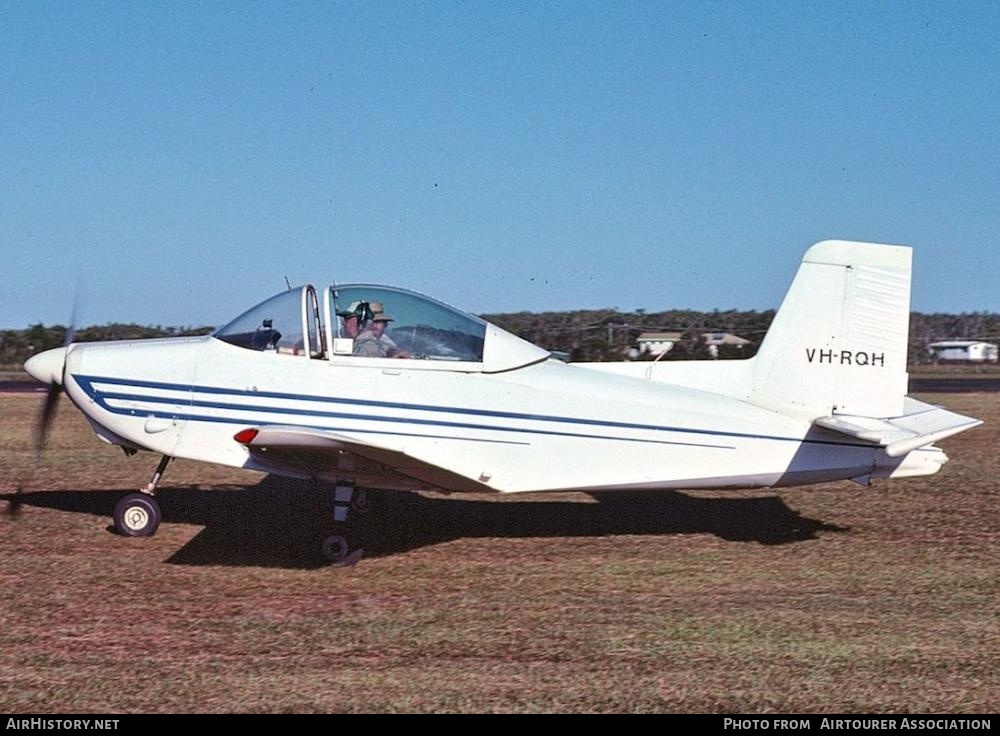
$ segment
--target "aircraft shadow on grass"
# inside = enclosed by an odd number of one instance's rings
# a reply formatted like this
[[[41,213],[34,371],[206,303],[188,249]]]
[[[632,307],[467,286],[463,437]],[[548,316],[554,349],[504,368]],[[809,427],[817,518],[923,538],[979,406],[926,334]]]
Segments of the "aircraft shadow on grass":
[[[365,550],[365,558],[387,556],[462,538],[579,538],[634,535],[711,534],[728,541],[778,545],[815,539],[820,531],[844,532],[845,528],[799,515],[777,496],[701,498],[675,492],[604,494],[596,504],[564,499],[474,500],[394,492],[370,492],[372,510],[365,514],[352,514],[350,529]],[[191,524],[205,527],[166,561],[174,564],[252,566],[306,569],[327,566],[318,550],[318,540],[333,530],[331,489],[270,476],[254,486],[206,490],[164,487],[156,494],[163,510],[163,524]],[[23,505],[110,517],[110,511],[126,491],[81,490],[31,492],[0,497]]]

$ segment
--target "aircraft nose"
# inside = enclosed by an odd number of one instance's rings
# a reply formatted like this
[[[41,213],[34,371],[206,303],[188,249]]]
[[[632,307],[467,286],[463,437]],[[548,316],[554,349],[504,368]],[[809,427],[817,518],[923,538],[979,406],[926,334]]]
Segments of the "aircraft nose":
[[[67,348],[62,347],[47,350],[33,356],[24,363],[24,370],[37,380],[47,384],[61,383]]]

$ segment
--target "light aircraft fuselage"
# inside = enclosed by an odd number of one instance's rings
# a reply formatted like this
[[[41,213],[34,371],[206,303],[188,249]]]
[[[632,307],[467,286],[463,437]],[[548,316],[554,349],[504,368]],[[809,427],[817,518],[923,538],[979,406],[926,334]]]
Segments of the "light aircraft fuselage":
[[[777,487],[848,479],[867,484],[873,479],[935,473],[948,458],[933,443],[980,422],[906,397],[906,366],[911,267],[909,247],[827,240],[809,249],[757,355],[741,361],[562,363],[538,347],[476,317],[411,291],[365,284],[333,286],[319,293],[311,286],[288,290],[258,305],[207,337],[73,344],[32,357],[25,369],[57,390],[60,385],[102,438],[127,450],[156,452],[164,457],[146,491],[153,492],[168,459],[179,457],[295,477],[331,480],[341,488],[515,492]],[[160,512],[150,498],[116,509],[116,525],[125,534],[145,534]]]

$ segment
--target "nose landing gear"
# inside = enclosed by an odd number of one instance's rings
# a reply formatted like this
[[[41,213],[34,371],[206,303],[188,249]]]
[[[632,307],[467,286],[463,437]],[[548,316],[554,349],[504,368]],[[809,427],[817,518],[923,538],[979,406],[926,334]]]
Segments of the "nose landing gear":
[[[116,504],[113,514],[115,530],[123,536],[136,537],[152,536],[156,531],[162,519],[162,512],[154,496],[163,474],[171,458],[163,455],[148,484],[135,493],[127,495]]]

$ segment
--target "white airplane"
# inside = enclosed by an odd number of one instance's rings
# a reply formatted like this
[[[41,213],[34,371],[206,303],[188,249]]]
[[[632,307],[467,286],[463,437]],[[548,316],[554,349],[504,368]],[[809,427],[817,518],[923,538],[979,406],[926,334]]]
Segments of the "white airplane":
[[[908,247],[827,240],[810,247],[757,355],[742,361],[563,363],[546,351],[476,317],[414,292],[375,285],[332,286],[320,294],[310,285],[280,293],[205,337],[72,344],[31,357],[24,369],[51,387],[41,424],[43,438],[58,393],[63,389],[102,439],[132,454],[141,449],[163,456],[147,487],[122,499],[113,512],[116,529],[127,536],[153,535],[162,516],[154,495],[169,459],[178,457],[333,483],[336,521],[343,523],[370,489],[523,492],[784,487],[847,479],[859,482],[936,473],[948,457],[932,443],[982,422],[908,398],[906,365],[912,252]],[[355,561],[360,555],[342,530],[324,539],[324,552],[334,562]]]

